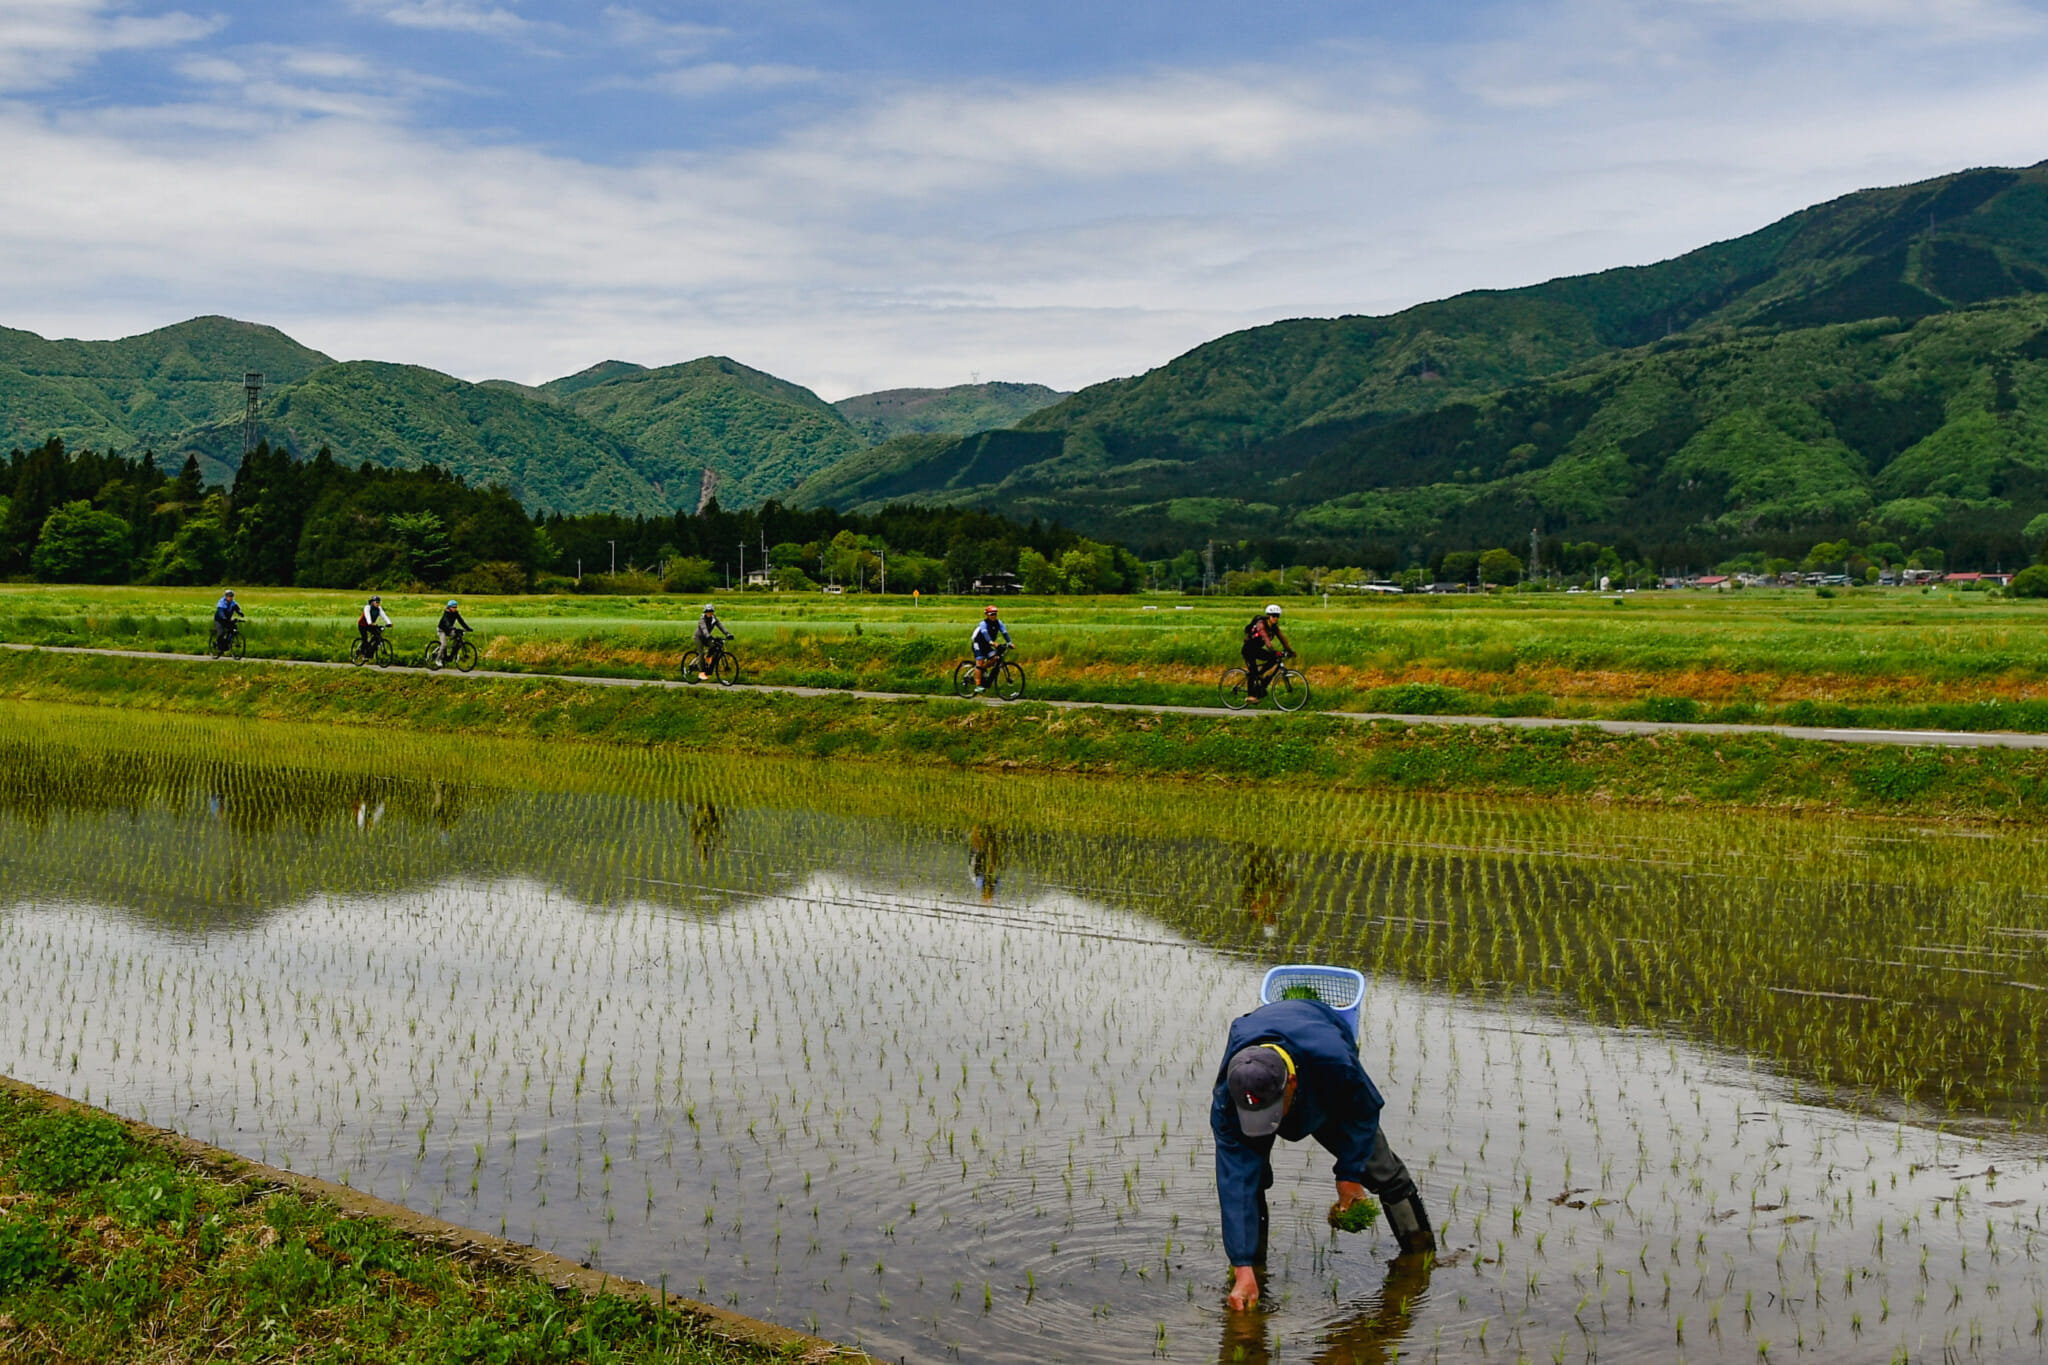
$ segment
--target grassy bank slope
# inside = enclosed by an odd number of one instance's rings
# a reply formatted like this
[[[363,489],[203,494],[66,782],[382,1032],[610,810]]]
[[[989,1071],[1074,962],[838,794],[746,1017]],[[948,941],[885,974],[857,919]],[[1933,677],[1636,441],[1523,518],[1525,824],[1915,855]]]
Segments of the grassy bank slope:
[[[2042,647],[2043,604],[1976,593],[1870,590],[1826,600],[1797,590],[1642,593],[1624,600],[1560,594],[1344,600],[1289,599],[1287,620],[1318,709],[2048,732],[2048,653]],[[1219,673],[1238,662],[1239,633],[1255,599],[1015,598],[1004,605],[1035,698],[1214,705]],[[930,694],[940,691],[980,612],[980,601],[753,593],[720,597],[720,612],[736,631],[746,681]],[[674,676],[701,598],[656,594],[472,598],[465,603],[488,669],[633,677]],[[10,585],[0,589],[0,641],[201,652],[215,590]],[[268,588],[247,591],[251,656],[335,660],[346,657],[360,593]],[[416,658],[444,596],[386,594],[401,652]]]
[[[405,676],[96,657],[15,654],[0,657],[0,697],[177,711],[190,714],[396,726],[439,733],[482,733],[684,746],[701,752],[851,759],[996,771],[1072,772],[1281,784],[1305,782],[1350,789],[1551,795],[1659,804],[1846,808],[1972,819],[2039,820],[2048,791],[2048,753],[2003,750],[1941,751],[1802,743],[1773,736],[1613,736],[1590,730],[1527,731],[1371,725],[1319,716],[1188,716],[1058,710],[1027,704],[999,709],[935,698],[878,704],[851,699],[605,688],[539,679],[513,681]]]
[[[449,1360],[672,1362],[676,1365],[732,1365],[798,1358],[796,1349],[734,1343],[709,1331],[702,1316],[607,1292],[587,1297],[485,1254],[468,1238],[460,1250],[434,1240],[425,1220],[401,1214],[408,1227],[286,1187],[305,1183],[7,1081],[0,1089],[0,1359],[58,1362],[224,1359],[370,1362]]]

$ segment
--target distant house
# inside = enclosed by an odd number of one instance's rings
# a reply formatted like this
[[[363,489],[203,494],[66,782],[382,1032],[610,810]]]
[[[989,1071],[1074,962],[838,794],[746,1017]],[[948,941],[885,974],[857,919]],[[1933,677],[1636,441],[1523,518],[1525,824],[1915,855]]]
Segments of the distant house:
[[[1726,590],[1732,585],[1729,577],[1721,575],[1708,575],[1699,577],[1693,580],[1690,585],[1696,589],[1722,591]]]
[[[744,580],[745,586],[749,588],[771,588],[775,585],[772,576],[769,572],[757,570],[748,573]]]
[[[1021,592],[1021,583],[1017,574],[1005,572],[981,575],[974,579],[969,590],[972,595],[995,595],[1016,594]]]
[[[1968,587],[1975,587],[1983,585],[1988,576],[1977,572],[1959,572],[1946,574],[1941,581],[1947,584]]]

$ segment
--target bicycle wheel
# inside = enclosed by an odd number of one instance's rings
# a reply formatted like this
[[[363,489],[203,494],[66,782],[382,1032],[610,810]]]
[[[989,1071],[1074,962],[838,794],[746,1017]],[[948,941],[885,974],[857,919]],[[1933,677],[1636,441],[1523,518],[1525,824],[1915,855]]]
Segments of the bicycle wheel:
[[[1303,674],[1291,668],[1284,668],[1270,681],[1268,693],[1277,708],[1287,712],[1299,711],[1307,703],[1309,696],[1309,685]]]
[[[246,640],[239,630],[233,634],[230,644],[229,650],[235,660],[243,660],[246,656]]]
[[[679,667],[679,675],[684,682],[694,685],[699,680],[697,675],[701,668],[701,660],[699,654],[694,649],[685,653]]]
[[[722,651],[718,657],[712,670],[714,678],[721,684],[729,687],[736,683],[739,675],[739,666],[736,659],[730,651]]]
[[[423,647],[418,666],[429,671],[438,671],[441,666],[441,661],[438,642],[430,642]]]
[[[1015,701],[1022,697],[1025,691],[1026,681],[1024,672],[1019,665],[1006,661],[999,668],[996,680],[996,690],[999,697],[1006,701]]]
[[[380,667],[388,667],[398,662],[396,650],[389,640],[380,640],[375,647],[374,662]]]
[[[370,661],[370,657],[365,648],[365,642],[360,638],[350,646],[348,654],[348,661],[355,666],[362,667]]]
[[[479,661],[479,656],[475,646],[465,638],[457,649],[453,662],[459,671],[466,673],[474,669]]]
[[[1249,676],[1243,667],[1228,669],[1223,675],[1219,687],[1222,703],[1231,710],[1243,710],[1249,702]]]
[[[963,699],[972,697],[977,683],[977,671],[973,661],[963,661],[954,669],[953,682],[955,694]]]

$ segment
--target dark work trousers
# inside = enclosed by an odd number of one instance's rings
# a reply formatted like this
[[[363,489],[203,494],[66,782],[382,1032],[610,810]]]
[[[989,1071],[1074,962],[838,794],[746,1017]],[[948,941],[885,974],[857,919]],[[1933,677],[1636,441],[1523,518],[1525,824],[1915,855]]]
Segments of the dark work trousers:
[[[1417,1188],[1405,1164],[1390,1147],[1382,1131],[1377,1134],[1374,1149],[1367,1163],[1362,1184],[1379,1199],[1405,1248],[1416,1220],[1425,1231],[1428,1227],[1426,1216],[1422,1214]],[[1270,1159],[1264,1170],[1258,1203],[1259,1235],[1253,1262],[1263,1265],[1268,1251],[1269,1217],[1266,1192],[1274,1184]]]

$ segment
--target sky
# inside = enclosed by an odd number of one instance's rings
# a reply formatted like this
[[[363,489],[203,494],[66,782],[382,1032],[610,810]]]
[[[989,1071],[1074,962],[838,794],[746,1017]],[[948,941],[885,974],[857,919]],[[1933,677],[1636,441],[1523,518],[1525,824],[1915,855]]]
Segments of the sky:
[[[1553,0],[1389,6],[1370,0],[1012,0],[748,0],[747,4],[585,0],[0,0],[0,324],[52,336],[117,337],[209,313],[268,323],[331,355],[422,364],[469,379],[545,380],[612,357],[654,366],[719,353],[837,397],[882,388],[1011,379],[1068,388],[1149,369],[1222,333],[1286,317],[1389,312],[1436,297],[1666,258],[1859,188],[2048,158],[2048,0]]]

